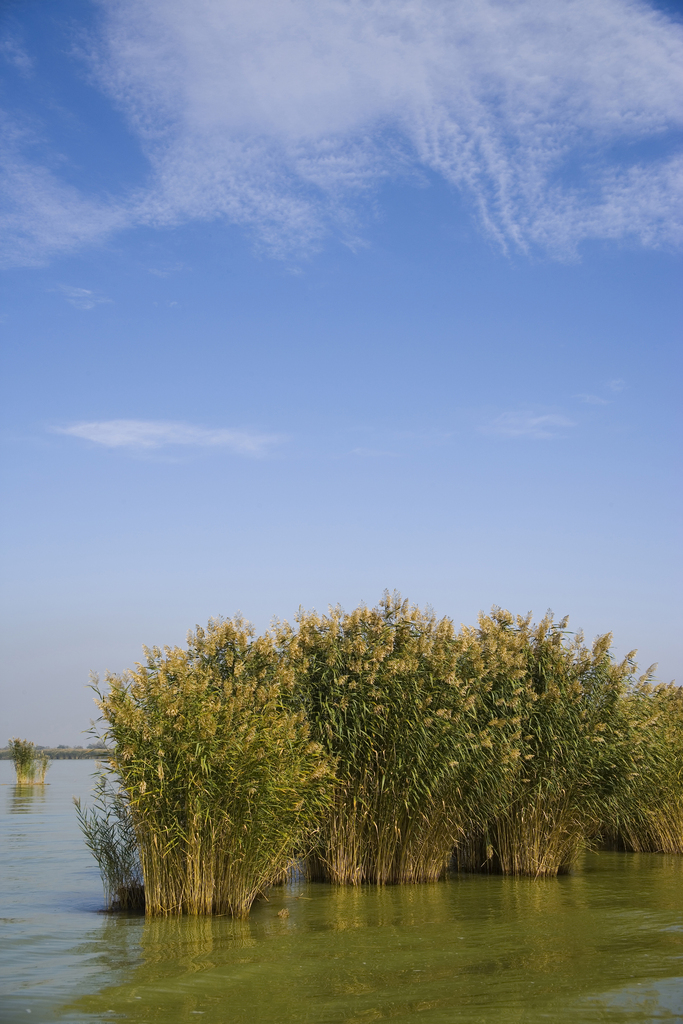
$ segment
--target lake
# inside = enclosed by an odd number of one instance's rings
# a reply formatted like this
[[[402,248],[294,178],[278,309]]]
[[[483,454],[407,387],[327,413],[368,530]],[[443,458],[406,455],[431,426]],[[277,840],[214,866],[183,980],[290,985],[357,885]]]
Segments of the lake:
[[[51,766],[46,787],[15,787],[11,763],[0,762],[1,837],[0,866],[2,973],[0,981],[0,1020],[10,1022],[103,1022],[120,1019],[136,1024],[176,1024],[201,1020],[205,1024],[361,1024],[384,1021],[432,1024],[535,1024],[539,1022],[683,1022],[683,858],[608,852],[588,856],[574,875],[544,881],[463,875],[435,885],[355,890],[301,882],[273,890],[244,923],[225,918],[145,921],[142,917],[105,914],[99,872],[79,833],[71,797],[89,798],[94,761],[57,761]]]

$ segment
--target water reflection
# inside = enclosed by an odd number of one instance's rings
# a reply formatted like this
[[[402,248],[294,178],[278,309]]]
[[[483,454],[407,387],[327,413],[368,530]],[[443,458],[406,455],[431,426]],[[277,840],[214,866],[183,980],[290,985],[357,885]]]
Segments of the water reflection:
[[[136,1024],[342,1024],[384,1021],[431,1024],[649,1024],[660,1021],[683,1021],[683,857],[610,853],[589,857],[575,875],[541,882],[464,875],[434,886],[348,890],[299,882],[272,892],[245,923],[226,918],[145,921],[142,917],[98,915],[103,898],[97,870],[79,834],[71,794],[88,795],[92,764],[61,761],[54,764],[50,787],[2,787],[7,811],[25,817],[5,817],[0,826],[0,893],[8,920],[1,921],[0,1017],[11,1024],[26,1020],[100,1024],[117,1016]],[[14,778],[6,762],[4,781]]]
[[[15,784],[12,788],[10,798],[8,802],[8,809],[10,813],[19,814],[25,814],[34,812],[35,810],[42,809],[46,799],[46,785],[23,785]]]
[[[111,917],[83,949],[96,947],[108,984],[62,1008],[65,1020],[100,1020],[115,1011],[136,1024],[175,1024],[202,1015],[204,1024],[310,1024],[412,1019],[417,1014],[429,1024],[488,1024],[495,1022],[626,1022],[683,1021],[681,897],[682,859],[608,854],[576,876],[539,882],[468,875],[435,885],[355,890],[300,884],[278,890],[243,923],[226,918],[153,920]]]

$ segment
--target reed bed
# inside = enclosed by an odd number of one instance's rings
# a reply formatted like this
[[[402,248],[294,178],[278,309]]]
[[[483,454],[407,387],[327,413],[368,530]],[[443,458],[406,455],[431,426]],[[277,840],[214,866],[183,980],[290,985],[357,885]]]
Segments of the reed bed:
[[[301,612],[295,628],[281,625],[277,639],[285,663],[294,674],[294,696],[309,720],[313,735],[335,760],[337,777],[332,807],[320,835],[320,843],[308,861],[309,876],[346,884],[434,881],[442,875],[474,812],[479,813],[490,804],[490,787],[506,776],[509,764],[504,737],[492,736],[488,724],[478,716],[477,695],[470,681],[457,673],[459,650],[451,621],[411,606],[397,594],[386,594],[377,608],[360,607],[348,614],[336,607],[326,617]]]
[[[305,852],[328,801],[331,766],[318,744],[312,741],[303,714],[287,711],[282,698],[288,684],[269,637],[254,638],[252,628],[239,619],[214,622],[190,635],[187,648],[146,649],[146,663],[133,672],[108,677],[109,691],[98,695],[98,704],[108,724],[106,739],[113,744],[110,767],[124,790],[139,851],[147,914],[225,914],[246,917],[254,900],[278,879],[300,852]]]
[[[14,764],[17,784],[22,785],[44,785],[46,774],[51,762],[47,755],[36,750],[35,746],[31,741],[14,738],[8,742],[10,757]]]
[[[110,906],[145,906],[146,914],[247,915],[255,899],[301,867],[309,878],[347,885],[434,882],[453,864],[460,870],[543,877],[572,871],[583,851],[606,841],[631,850],[683,852],[683,696],[677,687],[655,685],[651,670],[638,678],[633,652],[619,663],[610,655],[611,634],[600,635],[590,646],[549,614],[538,623],[496,607],[473,627],[454,628],[453,623],[387,592],[376,608],[330,609],[326,616],[301,611],[293,626],[281,622],[260,638],[241,618],[213,621],[188,636],[187,648],[146,649],[146,661],[133,672],[108,677],[108,692],[97,691],[110,748],[110,782],[102,781],[96,807],[79,813],[86,841],[99,861]]]

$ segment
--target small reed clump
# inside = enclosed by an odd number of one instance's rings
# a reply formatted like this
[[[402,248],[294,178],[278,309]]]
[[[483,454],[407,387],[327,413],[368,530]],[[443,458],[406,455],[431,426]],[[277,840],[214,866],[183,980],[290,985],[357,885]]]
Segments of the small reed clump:
[[[96,800],[93,807],[84,809],[79,799],[74,798],[79,823],[87,845],[98,862],[109,910],[131,911],[143,909],[145,904],[143,879],[138,847],[128,795],[122,787],[115,788],[104,773],[100,773],[95,789]]]
[[[10,756],[14,764],[17,784],[22,785],[44,785],[46,773],[51,763],[47,755],[36,750],[35,746],[31,741],[14,738],[9,740],[8,746],[10,751]]]
[[[188,637],[188,649],[146,649],[147,661],[134,672],[108,677],[109,693],[99,693],[98,704],[108,724],[106,738],[114,743],[110,764],[122,788],[138,848],[144,886],[145,909],[148,914],[226,914],[245,918],[254,900],[279,879],[298,855],[306,853],[329,800],[331,764],[319,745],[311,740],[305,717],[284,707],[288,681],[269,637],[254,638],[252,628],[239,619],[213,622]]]

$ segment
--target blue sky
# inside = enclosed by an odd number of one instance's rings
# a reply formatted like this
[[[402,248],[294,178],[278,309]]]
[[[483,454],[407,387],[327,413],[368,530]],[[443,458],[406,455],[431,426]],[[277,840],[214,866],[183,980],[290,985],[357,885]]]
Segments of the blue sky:
[[[541,616],[549,607],[589,637],[612,630],[617,655],[638,647],[641,666],[658,661],[660,679],[683,678],[680,633],[680,279],[683,232],[683,19],[677,6],[601,0],[448,3],[443,0],[239,0],[75,2],[24,0],[4,5],[0,32],[3,84],[2,227],[3,689],[3,729],[42,743],[79,742],[92,714],[87,671],[119,671],[139,660],[142,644],[180,644],[193,624],[240,610],[260,628],[305,608],[375,603],[387,587],[464,623],[495,604]]]

